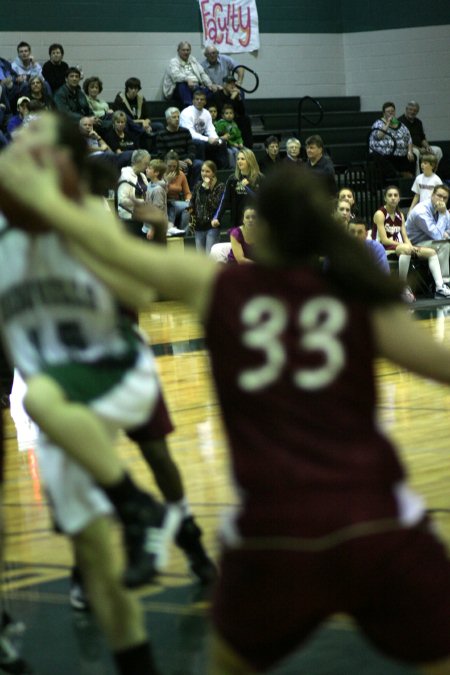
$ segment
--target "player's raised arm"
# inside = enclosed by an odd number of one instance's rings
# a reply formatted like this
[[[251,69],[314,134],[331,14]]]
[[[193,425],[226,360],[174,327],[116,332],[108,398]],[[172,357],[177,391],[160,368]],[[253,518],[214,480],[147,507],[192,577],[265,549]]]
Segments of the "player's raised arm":
[[[392,361],[405,368],[425,377],[445,383],[450,385],[450,368],[449,349],[435,340],[418,325],[409,315],[402,305],[385,307],[375,310],[372,315],[376,348],[379,355]]]
[[[184,253],[170,252],[159,246],[150,245],[128,235],[115,226],[115,216],[105,212],[100,215],[97,207],[81,195],[77,201],[66,196],[67,189],[78,190],[78,185],[70,185],[71,173],[70,168],[71,158],[62,153],[55,168],[54,157],[37,156],[18,143],[3,152],[0,158],[0,210],[4,211],[9,221],[19,227],[35,227],[37,231],[43,227],[54,229],[76,242],[104,265],[125,272],[138,281],[156,289],[161,296],[170,299],[179,299],[189,304],[203,317],[208,302],[210,291],[217,269],[213,262],[195,253]],[[139,304],[143,298],[140,294],[134,301]],[[155,226],[159,228],[160,224],[155,216]]]

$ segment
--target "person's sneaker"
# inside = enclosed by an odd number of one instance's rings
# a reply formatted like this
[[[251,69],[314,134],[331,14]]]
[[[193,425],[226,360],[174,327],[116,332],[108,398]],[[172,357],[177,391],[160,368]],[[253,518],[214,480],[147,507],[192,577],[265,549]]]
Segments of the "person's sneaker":
[[[167,235],[168,237],[177,236],[184,236],[185,232],[185,231],[174,226],[170,226],[167,231]]]
[[[445,284],[439,288],[436,288],[435,294],[435,298],[437,299],[444,298],[450,298],[450,287]]]
[[[412,290],[409,286],[406,286],[402,292],[401,296],[404,301],[405,302],[410,304],[416,301],[416,298]]]
[[[69,598],[71,607],[76,611],[85,612],[89,612],[90,607],[86,592],[78,568],[73,568],[70,584]]]
[[[208,556],[201,541],[202,531],[195,521],[193,517],[186,517],[182,522],[175,539],[177,546],[183,550],[188,559],[191,570],[203,585],[209,584],[215,581],[217,577],[217,571],[215,565]]]
[[[2,624],[0,630],[0,670],[13,675],[29,675],[33,673],[31,666],[19,655],[18,647],[15,643],[17,637],[23,633],[22,628],[23,624],[14,622],[6,613],[3,613],[2,620]],[[20,630],[16,629],[20,625]]]
[[[127,555],[127,566],[124,576],[124,584],[129,588],[136,588],[151,582],[159,571],[165,566],[168,555],[167,550],[168,542],[166,533],[164,529],[166,508],[145,493],[141,493],[139,501],[132,501],[124,507],[120,515],[123,525],[123,532],[125,547]]]

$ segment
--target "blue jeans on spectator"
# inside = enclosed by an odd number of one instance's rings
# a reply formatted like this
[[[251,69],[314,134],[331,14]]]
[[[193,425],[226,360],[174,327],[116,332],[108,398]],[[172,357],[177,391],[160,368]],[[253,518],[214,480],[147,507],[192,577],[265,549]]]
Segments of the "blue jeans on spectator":
[[[220,236],[220,229],[218,226],[217,228],[213,228],[203,231],[195,231],[195,239],[196,249],[199,251],[204,251],[209,254],[213,245],[219,242]]]
[[[181,200],[168,200],[167,204],[168,220],[173,223],[176,227],[185,231],[186,231],[189,221],[190,216],[189,211],[186,210],[189,204],[189,202]]]

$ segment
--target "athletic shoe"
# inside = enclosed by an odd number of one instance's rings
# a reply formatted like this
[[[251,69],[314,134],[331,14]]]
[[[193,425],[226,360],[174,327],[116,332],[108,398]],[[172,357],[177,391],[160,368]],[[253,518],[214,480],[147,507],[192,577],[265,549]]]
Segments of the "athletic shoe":
[[[416,301],[416,298],[412,290],[409,286],[406,286],[402,292],[401,296],[404,301],[405,302],[410,304]]]
[[[72,571],[72,576],[70,584],[69,598],[71,607],[76,611],[85,612],[90,611],[90,605],[79,572],[74,568]]]
[[[216,580],[217,576],[217,571],[215,565],[208,556],[201,542],[202,531],[195,521],[193,517],[187,517],[182,522],[175,540],[176,544],[183,550],[187,557],[192,571],[203,585],[209,584]]]
[[[146,493],[140,493],[140,499],[129,503],[122,508],[120,516],[123,523],[123,532],[127,557],[127,567],[124,577],[124,584],[130,588],[136,588],[151,582],[159,571],[165,566],[168,555],[167,550],[168,543],[166,533],[164,529],[166,509]]]
[[[0,670],[13,675],[29,675],[33,673],[31,666],[23,659],[19,655],[17,646],[14,640],[24,632],[24,625],[20,622],[14,622],[8,614],[3,613],[2,620],[2,625],[0,629]]]
[[[184,236],[185,232],[185,231],[178,228],[174,226],[170,226],[167,231],[167,235],[168,237],[177,236]]]
[[[435,298],[437,299],[444,298],[450,298],[450,287],[445,284],[443,284],[443,286],[439,288],[436,288],[435,294]]]

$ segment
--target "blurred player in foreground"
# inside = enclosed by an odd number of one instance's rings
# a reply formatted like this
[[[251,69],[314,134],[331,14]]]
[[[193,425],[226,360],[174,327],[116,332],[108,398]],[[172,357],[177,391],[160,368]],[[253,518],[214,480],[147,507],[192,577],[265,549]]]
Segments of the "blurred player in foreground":
[[[314,177],[287,166],[266,180],[257,197],[257,261],[254,265],[217,267],[197,254],[176,254],[129,238],[112,226],[107,247],[100,236],[105,226],[87,203],[76,203],[61,192],[53,162],[27,160],[21,151],[6,150],[0,158],[0,202],[7,213],[24,212],[35,224],[43,223],[76,241],[100,277],[122,276],[122,291],[137,300],[136,286],[125,287],[127,278],[156,289],[166,297],[186,301],[203,318],[217,389],[230,442],[234,477],[242,492],[242,504],[224,528],[221,573],[212,611],[215,631],[209,675],[233,675],[265,671],[307,641],[315,629],[330,615],[340,611],[351,615],[369,640],[388,656],[423,667],[424,673],[450,673],[450,565],[443,546],[429,527],[421,500],[407,486],[404,472],[394,447],[380,432],[375,421],[375,394],[372,359],[379,354],[426,377],[450,384],[450,353],[411,321],[400,301],[399,283],[381,272],[358,242],[336,227],[329,213],[328,200]],[[317,262],[319,256],[330,261],[325,272]]]
[[[54,517],[59,529],[71,538],[92,607],[113,651],[118,673],[140,675],[156,672],[139,603],[124,586],[135,588],[151,581],[163,562],[165,551],[165,510],[151,496],[137,488],[112,448],[116,430],[121,427],[133,429],[147,421],[158,405],[159,387],[152,353],[121,314],[114,294],[72,255],[69,245],[58,234],[43,227],[31,231],[25,215],[16,211],[0,222],[0,315],[2,335],[12,361],[27,381],[26,408],[41,430],[38,441],[38,454],[41,474],[50,498]],[[77,129],[64,117],[44,115],[19,132],[13,144],[32,161],[52,163],[58,174],[58,181],[69,198],[80,204],[89,201],[91,212],[96,210],[100,219],[104,212],[103,205],[91,198],[83,181],[85,147]],[[114,543],[110,518],[114,510],[122,523],[126,563]],[[154,296],[146,291],[140,300],[145,303]]]

